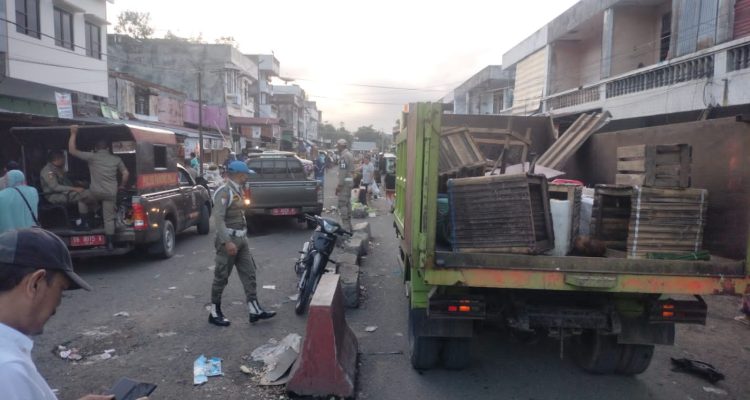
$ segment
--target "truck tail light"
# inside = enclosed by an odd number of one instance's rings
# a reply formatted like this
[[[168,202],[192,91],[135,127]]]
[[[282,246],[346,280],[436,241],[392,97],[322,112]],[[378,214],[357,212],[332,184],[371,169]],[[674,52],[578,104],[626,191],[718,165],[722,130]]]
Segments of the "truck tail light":
[[[148,217],[144,206],[140,202],[133,198],[132,210],[132,214],[133,224],[134,229],[139,231],[142,230],[146,230],[148,227]]]
[[[243,193],[244,200],[244,204],[245,206],[249,206],[251,203],[252,190],[248,187],[247,186],[244,190],[244,195]]]
[[[486,312],[486,307],[483,299],[476,297],[469,298],[433,296],[429,301],[429,315],[434,318],[455,318],[478,319],[484,319]]]
[[[705,324],[707,312],[707,306],[704,300],[699,296],[695,296],[697,300],[679,300],[667,299],[654,302],[651,306],[649,316],[649,321],[654,322],[673,322],[699,324]]]

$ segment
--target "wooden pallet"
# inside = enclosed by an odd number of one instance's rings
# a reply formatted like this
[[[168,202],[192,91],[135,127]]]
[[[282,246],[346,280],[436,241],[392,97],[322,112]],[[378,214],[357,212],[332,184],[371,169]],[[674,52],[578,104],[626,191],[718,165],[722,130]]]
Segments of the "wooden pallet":
[[[453,179],[448,182],[451,209],[453,249],[460,252],[517,253],[524,254],[539,254],[554,248],[554,236],[551,218],[546,177],[539,175],[517,174],[519,175],[498,175],[469,178]]]
[[[485,157],[474,141],[468,128],[454,128],[441,132],[439,164],[438,170],[440,174],[453,174],[457,173],[463,169],[469,169],[480,166],[484,166],[487,161]]]
[[[625,251],[628,258],[642,259],[647,257],[648,253],[693,253],[702,249],[703,235],[707,214],[708,194],[705,189],[673,189],[603,185],[598,185],[596,189],[591,226],[592,237],[607,242],[607,247]]]
[[[618,147],[617,152],[617,167],[616,184],[622,185],[673,188],[685,188],[690,187],[690,174],[692,154],[692,147],[687,144],[673,144],[669,145],[641,145]]]
[[[553,199],[569,201],[570,212],[571,218],[570,243],[572,249],[576,237],[579,235],[581,202],[582,192],[582,187],[578,185],[548,183],[549,198]]]

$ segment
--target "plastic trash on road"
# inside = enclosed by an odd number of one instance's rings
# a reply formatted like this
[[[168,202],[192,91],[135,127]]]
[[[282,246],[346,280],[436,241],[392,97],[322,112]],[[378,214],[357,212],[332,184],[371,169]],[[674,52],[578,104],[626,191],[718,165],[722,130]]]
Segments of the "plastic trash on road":
[[[221,359],[215,357],[208,359],[203,355],[201,355],[194,361],[194,385],[200,385],[208,381],[208,377],[219,376],[223,375],[221,367]]]

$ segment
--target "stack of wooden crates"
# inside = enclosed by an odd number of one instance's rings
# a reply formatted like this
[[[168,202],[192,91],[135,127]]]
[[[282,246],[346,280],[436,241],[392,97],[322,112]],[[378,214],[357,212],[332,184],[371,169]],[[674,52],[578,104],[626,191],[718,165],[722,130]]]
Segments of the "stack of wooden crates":
[[[606,242],[608,248],[626,251],[628,258],[640,259],[668,255],[679,256],[702,251],[703,233],[706,220],[708,200],[707,190],[690,188],[691,147],[685,144],[670,145],[643,145],[618,148],[618,166],[617,185],[596,185],[590,232],[594,238]]]

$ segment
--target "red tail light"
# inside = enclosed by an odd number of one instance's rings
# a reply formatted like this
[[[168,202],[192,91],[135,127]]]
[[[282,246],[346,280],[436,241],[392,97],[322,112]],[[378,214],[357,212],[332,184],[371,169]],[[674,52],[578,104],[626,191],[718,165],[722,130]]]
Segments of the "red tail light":
[[[132,204],[132,208],[133,226],[135,230],[146,230],[148,227],[148,219],[146,211],[143,205],[139,203]]]

